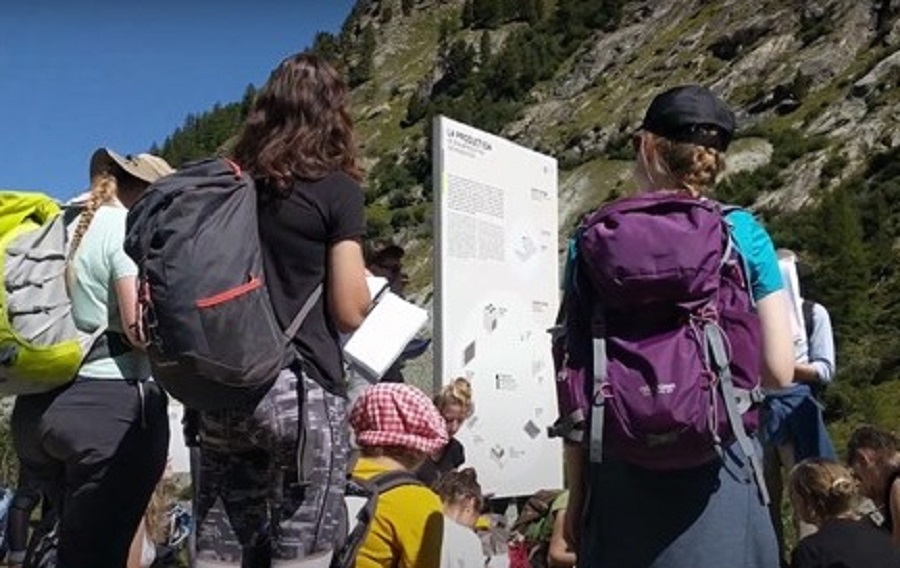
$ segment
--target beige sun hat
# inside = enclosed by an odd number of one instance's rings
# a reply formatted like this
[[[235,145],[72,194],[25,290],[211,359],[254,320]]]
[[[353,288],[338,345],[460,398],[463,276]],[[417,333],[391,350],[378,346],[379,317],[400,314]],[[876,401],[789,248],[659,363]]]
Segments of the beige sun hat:
[[[91,178],[104,171],[110,171],[110,167],[114,164],[130,175],[148,183],[153,183],[164,176],[174,173],[174,169],[162,158],[148,153],[132,154],[123,156],[108,148],[99,148],[92,156],[90,163],[90,174]]]

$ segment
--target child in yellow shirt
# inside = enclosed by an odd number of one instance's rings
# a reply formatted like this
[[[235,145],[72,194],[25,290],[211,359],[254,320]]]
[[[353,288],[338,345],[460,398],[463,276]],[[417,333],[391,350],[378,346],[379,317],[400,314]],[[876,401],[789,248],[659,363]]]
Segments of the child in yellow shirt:
[[[447,444],[448,436],[444,420],[428,397],[416,387],[400,383],[379,383],[367,389],[352,407],[350,422],[362,453],[351,475],[365,481],[388,471],[415,471],[427,457],[441,450]],[[439,568],[443,529],[442,503],[434,492],[421,484],[406,484],[379,495],[369,531],[357,554],[355,568]]]

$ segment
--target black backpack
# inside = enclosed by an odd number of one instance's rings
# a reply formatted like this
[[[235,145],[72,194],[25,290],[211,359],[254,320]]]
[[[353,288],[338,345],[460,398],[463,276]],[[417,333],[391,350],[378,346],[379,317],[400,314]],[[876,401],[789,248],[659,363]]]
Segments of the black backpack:
[[[257,196],[252,178],[228,160],[212,158],[193,162],[152,184],[128,213],[125,251],[139,266],[139,309],[154,378],[187,407],[202,410],[233,408],[254,403],[266,392],[280,371],[297,357],[290,341],[321,294],[321,284],[307,300],[286,331],[279,327],[266,286],[258,231]]]
[[[423,485],[421,481],[411,472],[400,470],[386,472],[365,480],[354,478],[350,479],[345,490],[345,503],[347,511],[348,527],[348,532],[346,540],[341,548],[335,552],[329,568],[353,568],[356,564],[356,558],[360,548],[367,537],[375,512],[379,496],[395,488],[406,485]]]

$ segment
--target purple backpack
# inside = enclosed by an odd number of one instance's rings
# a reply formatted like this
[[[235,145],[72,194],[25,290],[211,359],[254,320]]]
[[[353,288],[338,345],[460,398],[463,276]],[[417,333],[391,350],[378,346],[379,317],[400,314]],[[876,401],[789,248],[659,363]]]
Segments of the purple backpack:
[[[561,417],[551,432],[577,442],[587,441],[592,462],[599,463],[604,452],[628,463],[655,470],[685,469],[710,462],[736,439],[763,490],[758,452],[746,432],[756,430],[758,419],[757,405],[762,399],[759,378],[761,335],[743,259],[733,245],[725,209],[718,203],[663,191],[621,200],[602,207],[584,220],[571,244],[563,311],[565,318],[554,343],[558,374],[557,390]]]

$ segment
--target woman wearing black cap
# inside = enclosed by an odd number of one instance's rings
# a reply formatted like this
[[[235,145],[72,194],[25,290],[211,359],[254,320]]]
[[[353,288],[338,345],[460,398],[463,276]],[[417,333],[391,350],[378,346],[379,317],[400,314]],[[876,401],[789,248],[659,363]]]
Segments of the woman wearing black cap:
[[[760,455],[755,439],[744,437],[745,444],[722,442],[720,455],[700,450],[700,465],[680,465],[672,458],[670,469],[648,467],[616,445],[625,434],[610,428],[610,411],[606,412],[605,426],[600,426],[603,454],[601,461],[593,459],[598,446],[567,443],[566,454],[571,496],[566,518],[569,537],[580,544],[578,556],[580,567],[677,568],[773,568],[779,565],[775,536],[767,512],[761,474],[751,474],[749,454]],[[683,195],[703,201],[725,167],[725,152],[735,129],[735,118],[727,106],[710,91],[697,85],[673,88],[654,98],[634,139],[636,158],[634,172],[639,191]],[[724,214],[733,241],[744,263],[742,293],[749,292],[760,322],[757,349],[744,349],[750,362],[758,351],[763,387],[778,387],[791,382],[793,366],[791,334],[776,256],[768,234],[747,211],[734,210]],[[653,323],[635,325],[633,319],[653,314],[633,313],[627,323],[618,318],[620,328],[659,325],[669,312],[681,315],[685,305],[661,305],[656,297],[646,300],[664,311],[644,319]],[[651,232],[647,243],[636,248],[655,264],[661,251],[677,256],[681,249],[662,242],[658,251]],[[573,344],[570,338],[568,370],[581,366],[587,377],[598,373],[587,359],[573,360]],[[653,440],[640,442],[653,460],[659,450]],[[649,353],[650,346],[634,340],[639,357]],[[628,390],[624,383],[606,383],[612,389]],[[660,381],[654,396],[666,394]],[[607,326],[615,314],[605,311]],[[697,322],[705,332],[708,320]],[[623,293],[636,295],[632,286]],[[634,372],[646,373],[639,364]],[[673,380],[668,386],[685,385]],[[647,354],[648,362],[658,355]],[[742,305],[751,305],[746,296]],[[673,326],[684,326],[680,319]],[[609,378],[602,369],[599,376]],[[593,461],[588,468],[589,452]]]

